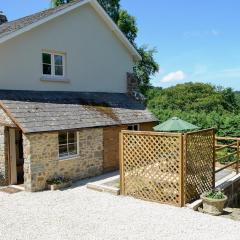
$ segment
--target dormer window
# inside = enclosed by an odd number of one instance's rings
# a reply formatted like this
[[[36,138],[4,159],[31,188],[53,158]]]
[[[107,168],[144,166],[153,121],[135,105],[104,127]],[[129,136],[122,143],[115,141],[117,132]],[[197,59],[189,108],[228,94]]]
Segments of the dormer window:
[[[42,70],[43,76],[53,78],[64,78],[65,76],[65,56],[64,54],[56,53],[43,52],[42,55]]]

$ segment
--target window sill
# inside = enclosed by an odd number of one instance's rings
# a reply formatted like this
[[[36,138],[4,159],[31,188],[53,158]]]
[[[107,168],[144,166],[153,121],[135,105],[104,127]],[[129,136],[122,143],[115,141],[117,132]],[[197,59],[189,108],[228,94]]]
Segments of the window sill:
[[[56,82],[69,83],[70,81],[70,80],[64,77],[63,78],[53,77],[44,76],[40,78],[41,81],[52,82]]]
[[[69,156],[63,157],[59,157],[58,160],[61,161],[65,161],[74,160],[78,158],[79,158],[80,155],[78,154],[76,155]]]

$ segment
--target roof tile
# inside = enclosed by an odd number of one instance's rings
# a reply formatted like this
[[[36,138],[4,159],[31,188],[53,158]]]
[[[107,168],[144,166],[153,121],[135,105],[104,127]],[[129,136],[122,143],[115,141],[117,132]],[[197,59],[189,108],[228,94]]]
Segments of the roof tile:
[[[97,127],[148,122],[158,121],[142,104],[126,94],[120,93],[99,93],[77,92],[48,92],[26,91],[16,91],[0,90],[0,100],[2,104],[11,114],[19,125],[26,133],[37,132],[51,131]]]

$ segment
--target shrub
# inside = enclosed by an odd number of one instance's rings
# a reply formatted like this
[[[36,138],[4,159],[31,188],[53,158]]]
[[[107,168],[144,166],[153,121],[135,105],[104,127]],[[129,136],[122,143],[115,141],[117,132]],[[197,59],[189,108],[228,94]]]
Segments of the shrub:
[[[72,179],[61,176],[56,176],[58,177],[54,177],[52,178],[47,180],[47,184],[51,185],[56,184],[58,185],[59,184],[65,183],[71,181],[71,180]]]

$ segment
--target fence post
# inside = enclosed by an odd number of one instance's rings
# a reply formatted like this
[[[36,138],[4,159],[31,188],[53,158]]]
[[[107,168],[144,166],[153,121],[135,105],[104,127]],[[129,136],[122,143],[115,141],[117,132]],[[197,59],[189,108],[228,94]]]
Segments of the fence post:
[[[119,158],[120,162],[119,160],[120,168],[120,193],[121,195],[125,195],[125,191],[124,176],[124,164],[123,160],[124,162],[123,155],[123,135],[122,130],[119,135]]]
[[[215,150],[217,145],[217,141],[215,131],[215,129],[211,130],[213,131],[213,176],[212,185],[212,189],[215,189],[215,177],[216,161],[216,152]]]
[[[184,207],[185,203],[185,186],[184,169],[185,165],[184,165],[186,161],[185,162],[184,155],[184,144],[185,146],[186,148],[186,142],[186,136],[185,134],[181,134],[180,147],[180,155],[181,153],[180,158],[180,207]]]
[[[240,151],[239,153],[240,149],[240,143],[238,139],[237,142],[237,158],[236,171],[237,175],[239,172],[239,165]]]

